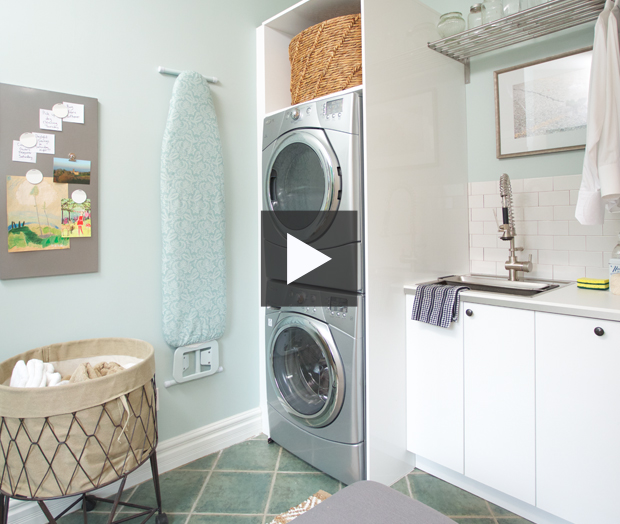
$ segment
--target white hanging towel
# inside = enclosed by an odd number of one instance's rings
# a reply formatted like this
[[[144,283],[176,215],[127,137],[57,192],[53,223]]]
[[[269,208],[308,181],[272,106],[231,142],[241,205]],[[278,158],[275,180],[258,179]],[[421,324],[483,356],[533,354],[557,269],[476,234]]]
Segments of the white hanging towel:
[[[601,198],[610,212],[620,212],[620,103],[619,99],[620,95],[620,43],[618,31],[620,24],[620,8],[617,0],[608,21],[607,47],[607,72],[606,95],[606,108],[605,117],[599,150],[599,156],[598,160],[601,191]]]
[[[599,146],[605,122],[606,106],[607,74],[607,39],[610,14],[615,2],[611,0],[607,0],[605,6],[596,23],[594,40],[588,104],[586,147],[584,161],[581,186],[579,192],[575,215],[580,224],[588,225],[603,224],[604,208],[601,198],[601,189],[598,170],[598,162]]]

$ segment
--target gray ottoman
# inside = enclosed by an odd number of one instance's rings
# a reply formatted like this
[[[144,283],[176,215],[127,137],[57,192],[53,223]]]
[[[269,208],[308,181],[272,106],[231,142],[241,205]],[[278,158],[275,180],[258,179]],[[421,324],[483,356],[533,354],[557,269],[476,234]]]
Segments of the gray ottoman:
[[[435,510],[392,489],[374,481],[361,481],[348,486],[294,520],[294,524],[340,524],[344,523],[367,524],[387,523],[394,524],[455,524],[455,522]]]

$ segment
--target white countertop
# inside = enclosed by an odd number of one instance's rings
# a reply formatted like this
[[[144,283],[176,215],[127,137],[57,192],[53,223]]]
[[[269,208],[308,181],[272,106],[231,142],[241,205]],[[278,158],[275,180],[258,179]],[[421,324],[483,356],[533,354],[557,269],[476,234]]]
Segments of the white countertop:
[[[487,304],[491,305],[578,316],[616,321],[620,321],[620,295],[614,295],[610,291],[583,289],[577,287],[576,283],[572,283],[558,289],[545,292],[533,297],[470,290],[460,292],[461,299],[466,302]],[[418,284],[431,281],[434,279],[426,279],[404,286],[405,294],[414,294]]]

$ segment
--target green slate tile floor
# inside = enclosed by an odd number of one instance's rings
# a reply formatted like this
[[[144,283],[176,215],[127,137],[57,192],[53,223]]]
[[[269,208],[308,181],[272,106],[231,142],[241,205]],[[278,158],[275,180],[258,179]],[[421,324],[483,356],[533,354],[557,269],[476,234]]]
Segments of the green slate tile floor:
[[[275,516],[298,504],[321,489],[333,494],[344,487],[342,483],[322,473],[275,444],[268,444],[265,436],[261,435],[160,475],[163,509],[171,524],[268,524]],[[422,502],[448,516],[459,524],[527,524],[528,521],[478,497],[417,469],[394,484],[392,488]],[[122,500],[149,506],[156,506],[152,481],[149,481],[125,491]],[[106,524],[110,505],[100,503],[89,515],[89,524]],[[84,522],[80,511],[59,519],[59,524],[80,524]],[[120,507],[124,518],[136,510]],[[128,524],[139,524],[142,519],[132,519]],[[155,519],[151,518],[148,524],[154,524]]]

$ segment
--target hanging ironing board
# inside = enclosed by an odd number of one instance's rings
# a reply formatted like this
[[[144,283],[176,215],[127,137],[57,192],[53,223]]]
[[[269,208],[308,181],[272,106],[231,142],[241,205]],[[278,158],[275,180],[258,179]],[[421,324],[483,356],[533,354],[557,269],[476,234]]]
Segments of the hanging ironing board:
[[[219,339],[225,331],[226,307],[226,283],[224,175],[220,139],[214,105],[206,79],[198,73],[185,71],[175,81],[162,147],[161,172],[162,252],[163,332],[166,343],[176,348]]]

